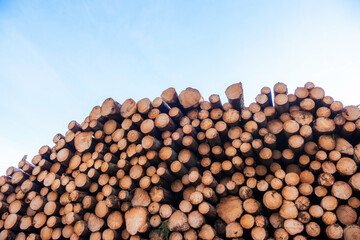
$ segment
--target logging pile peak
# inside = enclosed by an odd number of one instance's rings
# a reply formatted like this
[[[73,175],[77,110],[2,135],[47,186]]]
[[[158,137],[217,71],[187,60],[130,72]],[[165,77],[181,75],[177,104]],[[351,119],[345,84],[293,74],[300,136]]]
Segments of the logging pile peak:
[[[58,134],[53,138],[54,146],[42,146],[29,163],[24,157],[16,167],[8,167],[5,176],[0,176],[0,240],[11,239],[21,240],[44,239],[89,239],[94,240],[131,239],[172,240],[219,239],[292,239],[296,240],[315,239],[360,239],[359,211],[360,207],[360,173],[359,169],[360,149],[360,111],[358,106],[347,106],[327,95],[323,89],[309,82],[290,94],[285,83],[277,83],[273,88],[263,87],[250,106],[244,107],[242,83],[236,83],[228,87],[225,92],[228,102],[222,103],[218,94],[211,95],[207,101],[197,89],[187,88],[179,93],[173,88],[168,88],[158,97],[153,100],[144,98],[137,102],[132,99],[125,100],[122,104],[111,98],[106,99],[101,106],[95,106],[82,123],[70,121],[66,135]]]

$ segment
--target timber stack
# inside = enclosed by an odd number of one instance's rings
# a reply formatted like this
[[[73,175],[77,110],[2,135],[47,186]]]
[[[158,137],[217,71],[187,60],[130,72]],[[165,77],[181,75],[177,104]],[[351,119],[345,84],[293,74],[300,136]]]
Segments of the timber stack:
[[[54,146],[42,146],[30,162],[23,158],[16,167],[8,167],[5,176],[0,176],[0,239],[30,240],[35,239],[89,239],[94,240],[131,239],[168,239],[172,240],[215,239],[292,239],[296,240],[315,239],[360,239],[359,211],[360,207],[360,173],[359,169],[360,149],[360,111],[358,106],[346,106],[326,95],[323,89],[310,82],[290,93],[285,83],[277,83],[273,88],[263,87],[251,105],[244,107],[242,83],[230,85],[225,92],[228,102],[222,103],[218,94],[212,94],[207,102],[197,89],[187,88],[178,94],[174,88],[168,88],[158,97],[153,100],[146,98],[136,101],[128,99],[121,104],[111,98],[105,100],[101,106],[96,106],[81,124],[72,120],[65,135],[57,134],[53,137]]]

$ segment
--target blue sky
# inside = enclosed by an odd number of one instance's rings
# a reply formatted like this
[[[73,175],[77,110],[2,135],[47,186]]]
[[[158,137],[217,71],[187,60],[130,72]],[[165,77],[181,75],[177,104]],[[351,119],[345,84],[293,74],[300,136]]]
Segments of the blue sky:
[[[144,97],[155,98],[165,89],[172,86],[179,92],[189,86],[199,89],[205,98],[214,93],[219,93],[225,103],[224,92],[227,86],[240,80],[244,87],[246,105],[251,104],[263,85],[272,87],[278,81],[286,82],[291,92],[309,80],[324,88],[328,94],[348,105],[360,103],[360,1],[354,1],[60,1],[0,1],[0,175],[11,165],[16,165],[23,155],[28,154],[31,159],[42,145],[52,145],[52,137],[59,132],[64,134],[71,119],[82,122],[93,106],[101,104],[105,98],[112,97],[121,103],[128,98],[140,99]]]

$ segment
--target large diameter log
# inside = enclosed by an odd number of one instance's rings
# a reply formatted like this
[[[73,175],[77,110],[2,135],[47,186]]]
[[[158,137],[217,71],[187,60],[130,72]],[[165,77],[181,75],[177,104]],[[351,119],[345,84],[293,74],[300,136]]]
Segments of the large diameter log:
[[[335,124],[334,120],[328,118],[320,117],[321,118],[317,118],[314,123],[314,127],[317,132],[321,134],[332,133],[335,131]]]
[[[123,118],[129,118],[134,114],[135,114],[137,108],[136,107],[136,103],[133,99],[129,98],[130,99],[125,100],[120,109],[120,113]]]
[[[8,215],[6,219],[4,224],[4,228],[8,230],[17,230],[19,229],[21,216],[17,214],[12,214]]]
[[[340,153],[352,156],[354,155],[354,148],[346,139],[339,137],[337,138],[336,139],[336,143],[335,150],[340,152]]]
[[[176,210],[171,216],[168,221],[167,226],[170,231],[174,231],[185,232],[185,231],[189,230],[190,226],[188,222],[188,220],[186,214],[179,210]]]
[[[241,223],[233,222],[226,225],[226,237],[229,238],[237,238],[242,236],[243,234],[243,229],[240,224]]]
[[[295,111],[291,112],[291,117],[298,123],[303,126],[311,124],[313,121],[313,116],[310,112],[302,111]]]
[[[125,217],[126,229],[131,235],[135,235],[138,233],[142,233],[146,232],[149,228],[149,213],[146,208],[142,207],[134,207],[129,210],[125,213]]]
[[[75,234],[79,237],[88,235],[89,233],[89,231],[86,221],[80,220],[81,221],[77,221],[74,226],[74,230]]]
[[[110,229],[115,230],[120,229],[122,227],[123,223],[123,218],[121,212],[117,211],[113,211],[108,217],[107,220],[107,224]]]
[[[336,210],[336,215],[340,223],[344,224],[345,225],[350,225],[355,223],[358,217],[356,212],[353,208],[348,205],[340,205]]]
[[[337,162],[336,167],[336,168],[340,174],[347,176],[350,176],[354,174],[357,170],[358,169],[356,163],[353,159],[347,157],[343,157]]]
[[[265,207],[271,210],[274,210],[279,208],[282,204],[282,197],[278,192],[274,191],[268,191],[264,194],[263,198],[263,202]]]
[[[225,93],[227,97],[229,102],[233,107],[234,108],[239,111],[243,108],[244,103],[242,83],[236,83],[231,85],[226,89]]]
[[[216,205],[216,211],[218,215],[224,222],[228,223],[233,222],[241,216],[243,212],[242,203],[242,202],[239,197],[235,196],[231,196],[223,198],[220,199],[220,203]]]
[[[159,186],[156,186],[151,189],[149,194],[153,202],[166,202],[170,200],[172,200],[172,196],[170,192],[167,190]]]
[[[95,208],[95,212],[96,216],[101,217],[99,218],[103,218],[109,215],[110,212],[108,207],[107,206],[105,201],[99,201],[96,206]]]
[[[177,92],[176,92],[175,88],[171,87],[162,92],[161,97],[170,107],[174,107],[175,106],[179,103],[178,96]]]
[[[216,231],[215,230],[212,226],[208,224],[204,224],[200,230],[198,235],[200,239],[209,240],[210,240],[214,239],[216,235]]]
[[[332,195],[341,200],[347,200],[351,197],[352,193],[352,189],[351,187],[348,183],[341,181],[336,181],[332,186],[331,191]]]
[[[111,98],[107,98],[103,103],[101,107],[101,115],[105,117],[109,117],[111,118],[119,114],[121,106],[120,104],[113,99]]]
[[[104,220],[96,216],[95,214],[91,213],[87,221],[87,226],[91,232],[97,232],[102,229],[103,225],[104,227],[105,222]]]
[[[351,225],[347,226],[346,226],[344,230],[344,240],[359,240],[360,238],[360,226],[356,224]]]
[[[88,150],[93,146],[94,146],[93,133],[94,132],[80,132],[75,138],[74,144],[77,151],[81,153],[84,152]]]
[[[355,121],[360,118],[360,110],[358,106],[347,106],[346,108],[345,106],[343,113],[342,111],[342,116],[348,121]]]
[[[137,207],[148,207],[151,202],[150,196],[149,196],[148,192],[140,188],[137,188],[134,193],[134,195],[131,201],[132,205],[132,206]]]
[[[1,231],[0,234],[0,239],[3,240],[10,240],[15,239],[17,235],[13,232],[9,230],[5,229]]]
[[[87,189],[90,187],[91,183],[89,178],[86,174],[82,173],[81,173],[75,177],[75,184],[78,188]]]
[[[304,229],[304,225],[300,222],[298,220],[292,219],[288,219],[284,221],[284,227],[287,232],[291,235],[295,235],[301,233]]]
[[[343,237],[344,231],[342,227],[340,225],[336,224],[332,224],[332,225],[327,226],[326,230],[326,234],[329,239],[342,239]]]
[[[197,108],[202,100],[202,97],[200,93],[197,89],[191,88],[187,88],[181,92],[178,98],[180,103],[183,107],[185,109],[190,109]]]

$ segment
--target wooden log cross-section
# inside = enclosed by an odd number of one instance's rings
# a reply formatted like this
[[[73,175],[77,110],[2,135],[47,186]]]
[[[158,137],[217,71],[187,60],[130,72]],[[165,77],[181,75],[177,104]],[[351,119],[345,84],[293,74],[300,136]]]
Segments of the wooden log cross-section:
[[[359,101],[349,106],[326,95],[324,89],[308,82],[291,93],[285,83],[277,83],[272,87],[262,87],[252,104],[244,105],[243,83],[235,83],[225,89],[226,99],[221,99],[219,94],[211,94],[207,101],[196,88],[187,88],[180,92],[171,87],[162,92],[160,96],[152,100],[145,97],[137,101],[130,98],[120,103],[109,97],[100,105],[93,108],[83,122],[71,121],[65,134],[57,133],[53,139],[54,146],[43,145],[30,161],[24,156],[16,167],[8,167],[5,175],[0,177],[0,240],[61,239],[111,240],[115,239],[188,240],[253,239],[257,240],[360,239],[360,116]]]

